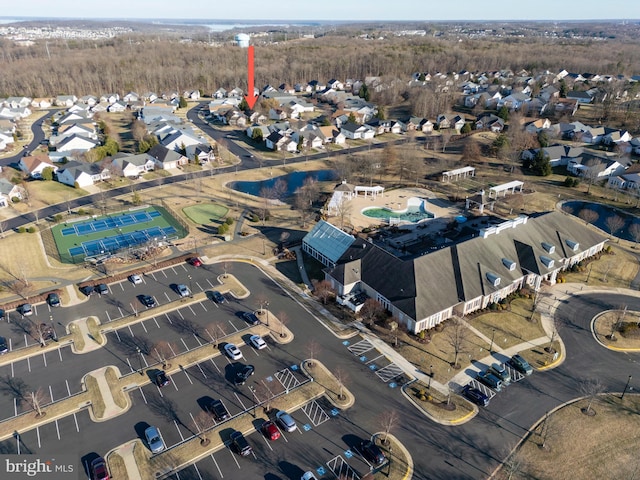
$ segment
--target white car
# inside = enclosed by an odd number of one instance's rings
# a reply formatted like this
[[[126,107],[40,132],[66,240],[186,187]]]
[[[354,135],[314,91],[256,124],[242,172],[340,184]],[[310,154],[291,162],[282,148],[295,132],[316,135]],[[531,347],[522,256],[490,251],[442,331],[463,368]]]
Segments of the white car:
[[[317,480],[317,478],[314,474],[314,473],[310,471],[306,471],[301,478],[301,480]]]
[[[229,358],[233,360],[239,360],[243,358],[242,354],[238,347],[234,344],[230,343],[227,343],[224,347],[224,349]]]
[[[135,274],[128,276],[129,281],[135,285],[142,284],[142,279],[139,275]]]
[[[266,343],[260,335],[252,335],[249,340],[252,346],[259,350],[262,349],[266,348]]]
[[[176,287],[176,288],[178,292],[181,297],[186,297],[190,295],[190,292],[187,286],[183,284],[178,284]]]

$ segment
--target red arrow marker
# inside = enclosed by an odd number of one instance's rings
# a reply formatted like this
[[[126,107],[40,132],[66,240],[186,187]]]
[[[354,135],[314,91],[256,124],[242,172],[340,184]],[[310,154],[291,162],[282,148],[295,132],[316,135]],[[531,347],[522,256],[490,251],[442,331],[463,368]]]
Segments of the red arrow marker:
[[[249,45],[248,50],[248,94],[244,96],[244,98],[248,105],[249,109],[253,109],[254,106],[258,98],[258,96],[254,94],[254,47]]]

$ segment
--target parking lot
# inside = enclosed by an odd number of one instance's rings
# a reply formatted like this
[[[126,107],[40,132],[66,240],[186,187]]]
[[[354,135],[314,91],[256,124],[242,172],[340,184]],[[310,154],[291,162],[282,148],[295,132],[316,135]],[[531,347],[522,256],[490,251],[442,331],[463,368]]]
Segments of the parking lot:
[[[396,388],[403,385],[408,380],[399,366],[392,362],[384,355],[377,350],[367,339],[353,342],[346,340],[342,342],[352,354],[358,358],[360,362],[368,367],[381,381],[385,383],[391,388]]]

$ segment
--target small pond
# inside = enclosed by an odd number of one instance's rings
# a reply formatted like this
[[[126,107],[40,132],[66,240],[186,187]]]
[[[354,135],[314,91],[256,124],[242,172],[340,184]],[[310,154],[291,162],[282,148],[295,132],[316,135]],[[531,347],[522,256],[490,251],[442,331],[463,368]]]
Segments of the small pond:
[[[631,224],[640,224],[640,218],[636,217],[618,209],[605,205],[591,202],[575,201],[563,202],[562,210],[579,218],[580,211],[584,209],[592,210],[597,213],[598,217],[592,224],[605,232],[610,233],[609,226],[606,224],[608,219],[615,216],[621,217],[624,221],[624,225],[618,231],[611,233],[616,237],[630,241],[636,241],[631,234],[630,230]]]
[[[307,178],[312,178],[319,182],[329,181],[333,181],[338,178],[336,170],[318,170],[316,171],[308,171],[294,172],[284,175],[259,181],[236,181],[228,183],[227,187],[242,193],[259,196],[262,189],[266,189],[273,188],[277,181],[283,181],[286,189],[286,196],[290,196],[294,194],[296,190],[302,186]]]

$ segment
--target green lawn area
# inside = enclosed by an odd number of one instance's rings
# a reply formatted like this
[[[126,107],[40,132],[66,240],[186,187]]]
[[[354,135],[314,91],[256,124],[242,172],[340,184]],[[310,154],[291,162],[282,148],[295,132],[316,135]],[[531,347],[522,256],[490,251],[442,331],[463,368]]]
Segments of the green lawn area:
[[[209,224],[216,221],[221,221],[228,213],[229,209],[219,204],[205,203],[207,204],[202,204],[194,205],[183,208],[183,211],[186,216],[195,223],[202,225]]]

